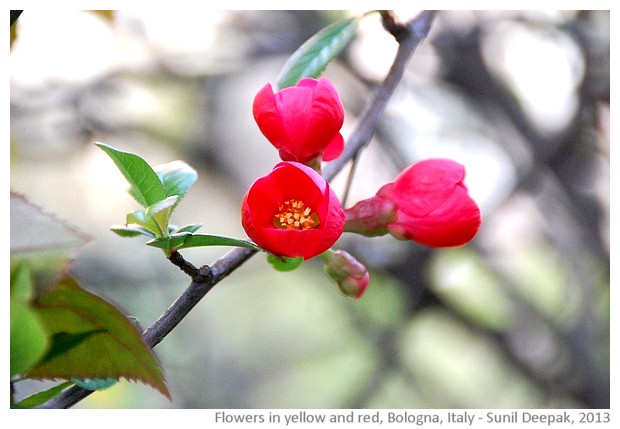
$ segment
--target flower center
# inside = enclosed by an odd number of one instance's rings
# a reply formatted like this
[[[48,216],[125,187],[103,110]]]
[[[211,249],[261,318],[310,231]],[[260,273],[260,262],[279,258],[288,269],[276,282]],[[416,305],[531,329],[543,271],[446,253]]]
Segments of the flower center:
[[[305,204],[300,200],[290,199],[278,207],[278,210],[273,219],[274,228],[281,229],[307,230],[317,227],[320,223],[318,215],[312,211],[310,207],[305,207]]]

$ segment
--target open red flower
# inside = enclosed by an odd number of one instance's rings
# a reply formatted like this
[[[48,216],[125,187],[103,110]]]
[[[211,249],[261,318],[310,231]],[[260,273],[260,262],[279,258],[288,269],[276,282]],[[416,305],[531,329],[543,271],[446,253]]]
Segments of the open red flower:
[[[321,175],[311,168],[296,162],[281,162],[267,175],[256,180],[249,188],[243,199],[242,206],[242,225],[249,237],[260,247],[276,255],[290,257],[302,257],[307,260],[328,250],[342,234],[345,220],[343,208],[335,194]]]
[[[480,208],[469,195],[464,183],[465,169],[460,163],[447,159],[428,159],[412,165],[403,171],[393,182],[383,186],[374,197],[360,202],[346,211],[347,221],[347,230],[368,235],[380,235],[388,233],[399,239],[407,240],[411,239],[423,244],[434,247],[451,247],[463,245],[471,240],[476,234],[481,224]]]
[[[265,85],[256,95],[253,105],[253,114],[260,130],[265,136],[279,151],[281,159],[288,161],[295,161],[306,164],[318,158],[327,161],[337,158],[343,152],[344,142],[340,132],[344,119],[344,109],[336,89],[328,79],[303,78],[295,86],[282,89],[275,94],[270,84]]]

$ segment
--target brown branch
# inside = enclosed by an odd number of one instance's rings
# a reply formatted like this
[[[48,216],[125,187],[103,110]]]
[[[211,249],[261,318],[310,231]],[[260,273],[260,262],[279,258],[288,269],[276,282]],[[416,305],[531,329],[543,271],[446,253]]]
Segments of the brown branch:
[[[408,62],[419,44],[427,35],[437,11],[424,11],[411,22],[407,24],[408,31],[406,36],[399,41],[399,47],[393,63],[381,86],[376,89],[372,99],[363,113],[357,127],[349,137],[342,156],[328,164],[323,171],[323,175],[328,181],[333,179],[336,175],[350,160],[354,159],[357,153],[369,143],[375,132],[379,120],[396,88],[402,79]]]
[[[329,181],[368,143],[374,134],[379,118],[398,84],[402,79],[407,64],[419,44],[428,33],[435,15],[435,11],[424,11],[407,25],[407,31],[399,30],[399,47],[393,64],[382,85],[378,88],[354,131],[351,135],[342,156],[328,165],[324,171],[324,177]],[[170,260],[193,279],[191,284],[154,324],[143,333],[144,340],[152,348],[175,328],[178,324],[214,286],[235,270],[256,253],[253,249],[237,248],[226,254],[209,266],[198,269],[176,252],[171,253]],[[45,408],[69,408],[93,392],[74,386],[44,405]]]

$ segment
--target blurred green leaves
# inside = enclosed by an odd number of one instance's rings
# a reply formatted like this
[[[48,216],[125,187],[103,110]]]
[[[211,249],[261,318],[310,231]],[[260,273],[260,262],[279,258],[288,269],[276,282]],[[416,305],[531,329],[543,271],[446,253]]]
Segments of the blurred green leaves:
[[[150,348],[143,342],[141,334],[127,317],[107,301],[82,289],[66,272],[73,255],[87,240],[86,236],[64,222],[45,213],[19,195],[11,194],[11,215],[10,236],[11,254],[10,307],[11,319],[10,370],[11,379],[22,378],[49,379],[98,378],[138,380],[150,385],[169,397],[160,368]],[[22,407],[35,406],[59,393],[63,389],[53,389],[15,406]]]
[[[60,378],[64,379],[77,378],[106,378],[138,380],[150,385],[169,397],[169,393],[164,383],[162,372],[151,350],[143,341],[141,335],[132,322],[113,306],[97,296],[84,290],[70,277],[65,277],[55,288],[40,296],[34,304],[39,316],[44,323],[52,340],[52,344],[44,358],[33,368],[28,371],[27,375],[34,378]]]
[[[48,346],[48,339],[44,327],[35,310],[31,308],[30,303],[33,297],[33,287],[29,269],[25,263],[20,263],[11,271],[10,296],[10,370],[11,376],[22,373],[34,365],[44,354]]]

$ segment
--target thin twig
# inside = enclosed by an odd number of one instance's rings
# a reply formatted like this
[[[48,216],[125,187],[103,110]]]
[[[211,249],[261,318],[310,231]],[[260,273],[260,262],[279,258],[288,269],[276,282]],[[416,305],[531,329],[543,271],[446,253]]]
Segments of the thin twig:
[[[22,14],[23,10],[11,10],[10,13],[10,24],[12,27],[14,23],[15,24],[20,16]]]
[[[371,101],[362,115],[357,127],[350,136],[342,156],[333,161],[323,169],[323,175],[327,181],[332,180],[343,167],[365,146],[369,143],[375,132],[379,120],[396,88],[402,79],[408,62],[419,44],[426,36],[430,30],[436,11],[424,11],[411,22],[406,25],[410,31],[407,36],[399,41],[399,47],[391,68],[382,84],[376,91]]]
[[[396,87],[403,77],[407,63],[418,45],[428,33],[436,11],[424,11],[411,22],[407,24],[408,30],[407,34],[399,40],[399,48],[392,66],[382,85],[376,91],[365,112],[351,136],[341,157],[329,164],[324,171],[324,177],[329,181],[369,142],[375,131],[379,119]],[[179,255],[171,256],[171,261],[192,277],[191,284],[154,324],[142,333],[146,343],[152,348],[174,329],[178,324],[213,287],[235,270],[256,253],[253,249],[235,248],[209,266],[202,267],[199,271]],[[44,405],[44,408],[70,408],[93,392],[74,386]]]

